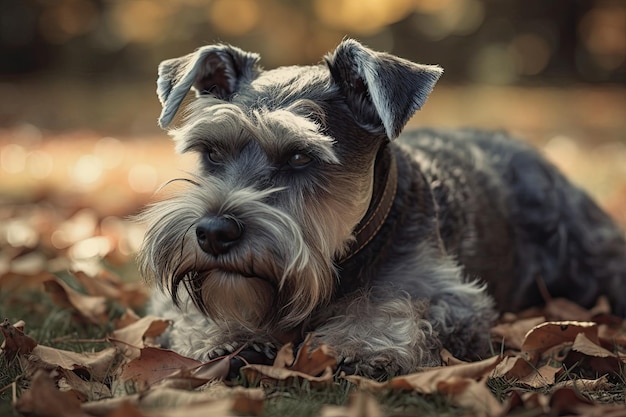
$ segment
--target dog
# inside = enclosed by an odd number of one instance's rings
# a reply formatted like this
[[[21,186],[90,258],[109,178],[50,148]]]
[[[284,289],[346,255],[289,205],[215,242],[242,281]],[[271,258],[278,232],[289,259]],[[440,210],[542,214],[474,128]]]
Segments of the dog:
[[[587,308],[601,295],[607,296],[616,314],[626,315],[626,245],[623,232],[585,193],[571,184],[533,148],[500,132],[419,129],[401,134],[407,122],[424,104],[443,71],[439,66],[418,64],[384,52],[376,52],[351,39],[345,39],[317,65],[262,70],[258,55],[224,44],[204,46],[190,54],[160,63],[156,90],[162,106],[159,125],[169,127],[190,89],[196,93],[180,126],[169,130],[179,153],[194,152],[198,157],[198,168],[169,197],[148,207],[140,218],[146,225],[145,240],[137,260],[142,274],[160,289],[153,298],[152,311],[173,321],[166,345],[184,355],[205,360],[240,350],[244,358],[261,363],[272,359],[277,346],[292,341],[297,347],[309,333],[311,345],[328,344],[336,350],[340,368],[376,378],[411,372],[423,366],[439,365],[441,347],[469,361],[490,354],[490,328],[500,311],[518,311],[545,301],[545,295],[568,298]]]

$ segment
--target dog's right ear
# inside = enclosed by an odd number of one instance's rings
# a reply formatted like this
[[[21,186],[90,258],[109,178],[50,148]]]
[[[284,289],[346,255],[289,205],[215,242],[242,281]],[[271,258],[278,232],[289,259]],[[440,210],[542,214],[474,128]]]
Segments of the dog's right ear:
[[[161,62],[158,69],[157,94],[162,105],[162,110],[159,120],[159,126],[165,128],[170,124],[187,93],[193,88],[198,96],[209,94],[223,100],[228,100],[238,89],[241,82],[245,80],[250,81],[256,77],[260,71],[257,65],[259,58],[258,54],[246,52],[233,46],[220,44],[201,47],[193,53],[177,58],[171,59]]]
[[[346,39],[330,54],[326,56],[326,62],[334,81],[347,99],[347,103],[358,122],[364,127],[372,131],[383,133],[390,139],[395,139],[413,114],[422,107],[443,72],[440,66],[419,64],[385,53],[374,51],[351,39]]]

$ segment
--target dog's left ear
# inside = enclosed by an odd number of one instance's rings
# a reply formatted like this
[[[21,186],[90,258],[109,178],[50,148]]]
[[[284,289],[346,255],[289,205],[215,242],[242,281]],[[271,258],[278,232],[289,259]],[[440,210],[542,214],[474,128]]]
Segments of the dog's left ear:
[[[245,80],[250,81],[256,77],[260,71],[257,65],[259,58],[258,54],[246,52],[238,48],[228,45],[219,44],[201,47],[193,53],[177,58],[171,59],[161,62],[158,69],[157,94],[162,105],[162,110],[159,120],[159,124],[163,129],[170,124],[184,98],[191,88],[195,91],[197,96],[209,94],[223,100],[228,100],[239,88],[240,83]]]
[[[418,64],[386,53],[376,52],[365,47],[355,40],[346,39],[334,51],[325,58],[333,79],[346,97],[348,105],[359,123],[370,130],[383,129],[389,139],[395,139],[413,114],[422,107],[437,81],[444,71],[440,66]]]

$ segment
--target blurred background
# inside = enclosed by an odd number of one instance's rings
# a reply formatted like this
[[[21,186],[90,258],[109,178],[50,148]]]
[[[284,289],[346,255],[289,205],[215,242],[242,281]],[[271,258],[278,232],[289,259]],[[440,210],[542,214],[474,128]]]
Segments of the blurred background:
[[[384,50],[415,61],[443,66],[446,72],[422,111],[411,121],[411,125],[505,129],[535,144],[578,184],[587,189],[616,220],[626,225],[626,1],[619,0],[199,0],[0,0],[0,246],[13,248],[16,254],[0,256],[0,272],[11,270],[29,247],[72,252],[74,257],[105,256],[125,260],[141,241],[141,230],[125,219],[152,198],[157,185],[192,168],[193,159],[173,156],[173,148],[166,135],[155,126],[160,109],[155,93],[156,67],[160,61],[186,54],[200,46],[221,40],[261,54],[263,67],[317,63],[346,36],[355,38],[375,49]]]

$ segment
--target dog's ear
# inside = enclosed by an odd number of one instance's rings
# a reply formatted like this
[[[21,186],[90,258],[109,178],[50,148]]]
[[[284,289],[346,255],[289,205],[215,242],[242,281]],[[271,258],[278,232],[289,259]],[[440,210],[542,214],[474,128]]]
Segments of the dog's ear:
[[[159,120],[159,124],[163,129],[170,124],[180,105],[189,90],[193,88],[197,96],[210,94],[223,100],[228,100],[238,89],[240,83],[244,80],[250,81],[256,77],[260,70],[257,65],[259,58],[258,54],[246,52],[238,48],[228,45],[212,45],[202,47],[192,53],[182,57],[171,59],[161,62],[158,69],[157,94],[162,105],[162,110]]]
[[[434,65],[421,65],[386,53],[376,52],[351,39],[346,39],[334,51],[325,58],[333,79],[346,97],[348,105],[359,123],[372,130],[379,130],[383,128],[388,138],[393,139],[397,137],[412,115],[421,108],[443,71],[441,67]]]

